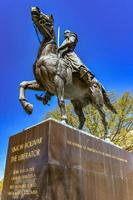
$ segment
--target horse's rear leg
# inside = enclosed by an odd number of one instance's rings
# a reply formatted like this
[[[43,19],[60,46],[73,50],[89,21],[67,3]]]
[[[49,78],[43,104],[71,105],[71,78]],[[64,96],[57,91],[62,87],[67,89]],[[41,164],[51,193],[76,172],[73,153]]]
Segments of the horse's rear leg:
[[[74,110],[77,115],[79,119],[79,127],[77,128],[82,129],[83,127],[85,122],[85,118],[83,110],[83,108],[80,102],[75,100],[71,100],[72,105],[73,103]]]
[[[106,138],[107,134],[108,130],[107,132],[107,124],[104,109],[103,111],[103,106],[104,102],[103,97],[102,90],[99,84],[95,78],[94,81],[91,87],[92,99],[93,104],[98,111],[101,117],[102,123],[104,127],[104,139]]]
[[[26,112],[26,113],[31,114],[33,110],[33,105],[28,102],[27,101],[26,97],[25,96],[25,90],[28,89],[33,90],[42,91],[42,89],[39,85],[35,80],[31,81],[24,81],[20,83],[20,88],[19,99],[21,104]]]
[[[58,99],[58,104],[60,108],[61,115],[61,119],[63,122],[67,122],[67,118],[65,106],[64,95],[64,83],[63,79],[61,79],[57,74],[54,79],[54,80],[56,87],[56,91]]]
[[[106,118],[105,113],[103,109],[103,106],[99,106],[97,105],[96,107],[101,117],[102,122],[104,129],[104,139],[106,139],[108,132]]]

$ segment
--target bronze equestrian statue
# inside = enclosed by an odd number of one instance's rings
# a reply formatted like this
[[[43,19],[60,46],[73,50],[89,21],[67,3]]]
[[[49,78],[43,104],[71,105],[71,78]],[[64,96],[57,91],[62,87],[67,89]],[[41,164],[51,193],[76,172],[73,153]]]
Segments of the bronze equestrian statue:
[[[29,114],[31,114],[33,109],[33,105],[28,102],[25,96],[25,90],[27,89],[46,92],[46,94],[42,97],[37,96],[37,99],[41,101],[46,105],[50,99],[53,95],[57,96],[58,100],[58,104],[60,108],[61,116],[62,121],[67,122],[67,118],[64,99],[69,99],[73,105],[75,113],[78,115],[79,121],[79,129],[83,129],[82,128],[85,122],[85,117],[83,112],[83,108],[89,104],[91,104],[98,110],[101,117],[105,132],[105,137],[107,134],[107,123],[105,118],[105,114],[103,108],[104,103],[111,112],[116,113],[115,109],[111,103],[103,87],[97,80],[95,77],[82,62],[79,58],[74,52],[78,39],[76,34],[68,30],[64,34],[65,40],[59,48],[57,47],[54,29],[54,19],[52,15],[49,16],[41,12],[38,7],[32,7],[31,12],[33,22],[36,27],[42,36],[42,41],[38,53],[36,60],[33,66],[33,72],[36,80],[28,81],[24,81],[20,83],[20,94],[19,99],[25,111]]]
[[[60,56],[62,56],[68,64],[68,66],[69,64],[72,68],[74,72],[74,70],[80,73],[82,75],[79,77],[82,77],[84,81],[88,84],[88,82],[90,87],[91,80],[95,77],[94,76],[88,68],[84,65],[80,59],[76,54],[74,51],[74,50],[76,46],[78,41],[78,37],[76,33],[71,32],[70,30],[66,30],[64,33],[64,37],[65,39],[62,44],[58,49],[58,51],[60,54]]]

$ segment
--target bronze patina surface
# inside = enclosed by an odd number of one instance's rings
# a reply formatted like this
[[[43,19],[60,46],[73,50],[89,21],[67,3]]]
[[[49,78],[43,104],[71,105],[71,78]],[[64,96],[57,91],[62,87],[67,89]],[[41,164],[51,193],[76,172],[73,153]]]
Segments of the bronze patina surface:
[[[38,7],[31,7],[31,13],[32,19],[36,32],[39,31],[42,36],[42,40],[35,62],[33,66],[33,71],[35,80],[31,81],[24,81],[20,83],[20,93],[19,98],[20,102],[24,109],[28,114],[31,114],[33,109],[33,105],[28,102],[25,94],[25,90],[30,90],[43,91],[44,95],[42,96],[37,96],[37,99],[42,102],[45,106],[53,95],[57,96],[62,120],[63,121],[67,122],[67,117],[65,107],[65,103],[64,99],[69,99],[74,107],[74,110],[79,119],[79,129],[83,128],[85,122],[85,118],[83,110],[84,107],[90,104],[94,106],[98,111],[101,117],[102,122],[104,127],[104,131],[103,135],[108,135],[107,124],[103,107],[104,104],[112,113],[117,113],[110,100],[104,88],[100,82],[96,78],[93,74],[83,63],[80,59],[75,52],[75,48],[77,44],[78,40],[77,34],[71,31],[67,30],[64,33],[64,40],[59,49],[57,46],[54,27],[54,19],[53,15],[47,15],[41,11]]]
[[[133,196],[133,191],[132,187],[133,183],[133,154],[119,148],[113,145],[80,131],[81,130],[74,129],[53,120],[47,120],[47,121],[25,130],[23,132],[11,137],[9,143],[7,160],[2,198],[2,200],[46,200],[108,200],[132,200]]]

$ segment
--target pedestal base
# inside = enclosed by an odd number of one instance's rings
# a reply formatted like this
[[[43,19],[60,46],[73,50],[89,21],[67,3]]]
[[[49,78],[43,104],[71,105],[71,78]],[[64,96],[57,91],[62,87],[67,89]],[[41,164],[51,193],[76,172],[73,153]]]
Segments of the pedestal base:
[[[125,151],[113,145],[107,143],[97,138],[91,136],[81,131],[69,127],[50,119],[35,126],[25,130],[23,132],[11,137],[9,142],[9,146],[6,167],[2,197],[2,200],[81,200],[133,200],[133,191],[132,187],[133,183],[133,154]]]

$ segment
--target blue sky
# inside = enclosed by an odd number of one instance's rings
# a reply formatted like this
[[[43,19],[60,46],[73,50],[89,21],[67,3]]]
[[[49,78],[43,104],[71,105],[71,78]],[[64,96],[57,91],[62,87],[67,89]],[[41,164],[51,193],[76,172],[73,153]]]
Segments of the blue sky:
[[[37,92],[27,92],[27,99],[34,104],[34,111],[31,117],[26,115],[19,104],[18,97],[19,90],[18,89],[19,83],[24,80],[30,80],[34,79],[32,71],[32,66],[36,57],[39,44],[33,28],[30,12],[31,6],[38,5],[45,13],[49,14],[53,13],[55,20],[55,26],[56,34],[59,24],[61,28],[61,42],[63,39],[63,32],[66,28],[76,32],[79,38],[79,42],[76,51],[80,56],[83,61],[92,71],[105,87],[107,91],[114,90],[119,96],[126,90],[133,92],[133,11],[132,13],[133,4],[133,0],[97,0],[89,1],[75,0],[59,1],[45,0],[41,1],[27,0],[7,0],[5,1],[1,1],[0,24],[0,64],[1,74],[0,83],[1,87],[0,110],[0,178],[3,177],[3,171],[5,166],[5,162],[8,142],[9,137],[19,131],[38,122],[43,119],[46,113],[54,108],[56,104],[56,97],[51,102],[51,106],[45,106],[45,107],[35,100],[34,95]]]

